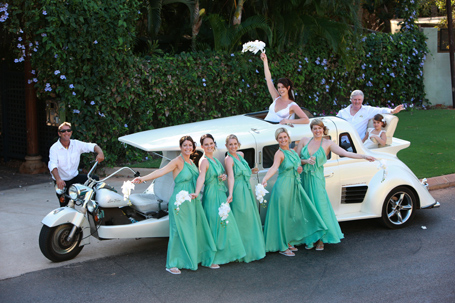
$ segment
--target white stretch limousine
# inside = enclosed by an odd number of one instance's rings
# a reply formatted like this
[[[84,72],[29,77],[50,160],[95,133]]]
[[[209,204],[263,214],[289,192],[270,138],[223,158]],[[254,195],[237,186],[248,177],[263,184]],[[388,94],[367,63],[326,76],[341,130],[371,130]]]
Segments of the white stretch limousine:
[[[339,221],[355,220],[373,218],[382,218],[383,223],[390,228],[404,227],[412,218],[416,210],[437,207],[441,205],[429,194],[427,180],[420,181],[408,167],[395,156],[399,151],[410,146],[410,142],[392,137],[399,118],[392,115],[385,115],[388,125],[386,130],[388,138],[386,147],[371,149],[366,149],[355,129],[347,122],[341,118],[330,116],[321,118],[329,130],[327,137],[347,150],[372,156],[379,160],[385,160],[388,169],[384,179],[384,168],[378,168],[378,161],[370,162],[363,160],[341,157],[335,154],[330,154],[324,168],[326,181],[326,187],[332,206]],[[258,175],[253,174],[250,181],[253,189],[262,179],[272,165],[274,154],[278,147],[274,136],[276,128],[283,127],[288,129],[292,140],[291,149],[303,136],[312,137],[309,125],[281,125],[263,121],[266,112],[254,113],[204,121],[145,131],[121,137],[119,141],[136,147],[148,152],[162,152],[164,157],[161,164],[162,167],[179,154],[179,139],[184,135],[190,135],[199,144],[199,138],[206,133],[212,134],[217,143],[217,149],[214,155],[223,163],[226,154],[225,139],[230,134],[235,134],[239,139],[242,151],[251,168],[257,167],[259,171]],[[131,202],[142,215],[149,216],[158,209],[166,211],[171,196],[173,189],[172,172],[153,182],[145,194],[134,194],[130,196]],[[157,227],[161,230],[168,228],[168,215],[157,219]],[[141,201],[150,201],[151,197],[154,201],[152,208],[149,202],[141,211]],[[268,191],[271,192],[277,173],[268,183]],[[258,207],[263,221],[268,208]]]

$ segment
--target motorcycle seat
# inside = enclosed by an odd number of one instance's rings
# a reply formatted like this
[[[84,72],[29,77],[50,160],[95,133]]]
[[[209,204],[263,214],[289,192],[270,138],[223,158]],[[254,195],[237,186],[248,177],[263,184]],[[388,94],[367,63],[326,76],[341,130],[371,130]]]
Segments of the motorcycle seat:
[[[168,202],[162,200],[157,198],[155,194],[141,193],[143,194],[132,194],[128,197],[133,207],[139,212],[146,214],[155,213],[159,212],[161,210],[168,211]]]

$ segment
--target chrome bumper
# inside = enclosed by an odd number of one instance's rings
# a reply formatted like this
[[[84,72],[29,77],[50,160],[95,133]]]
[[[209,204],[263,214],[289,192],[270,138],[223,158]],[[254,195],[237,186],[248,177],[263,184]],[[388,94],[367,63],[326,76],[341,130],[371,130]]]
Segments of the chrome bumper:
[[[424,207],[422,207],[422,209],[426,209],[439,208],[440,206],[440,202],[436,201],[434,204]]]

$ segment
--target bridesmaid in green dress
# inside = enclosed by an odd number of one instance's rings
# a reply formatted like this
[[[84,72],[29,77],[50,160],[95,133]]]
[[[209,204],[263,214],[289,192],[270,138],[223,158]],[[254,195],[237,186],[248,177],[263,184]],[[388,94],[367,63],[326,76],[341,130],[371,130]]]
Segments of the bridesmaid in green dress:
[[[174,206],[176,200],[176,196],[180,191],[184,190],[190,193],[194,192],[198,175],[198,170],[194,163],[189,158],[195,150],[196,144],[190,136],[185,136],[180,139],[181,154],[164,167],[149,174],[143,177],[135,178],[132,182],[138,184],[148,180],[152,180],[160,177],[170,172],[173,172],[175,185],[173,193],[169,201],[169,223],[170,227],[166,266],[166,270],[172,274],[181,274],[180,268],[196,270],[199,263],[208,267],[217,265],[213,263],[216,250],[216,246],[214,241],[200,200],[198,199],[183,202],[180,206],[180,210],[177,212]]]
[[[327,162],[327,153],[332,152],[341,156],[359,159],[365,159],[369,161],[375,161],[374,157],[348,152],[346,151],[333,142],[332,140],[324,139],[322,135],[327,135],[328,129],[320,119],[314,119],[309,126],[313,134],[313,138],[307,138],[305,137],[301,139],[297,148],[297,152],[300,156],[303,167],[302,178],[301,178],[303,187],[312,201],[313,201],[320,215],[328,228],[327,233],[316,242],[316,250],[324,250],[324,243],[329,243],[333,244],[338,243],[344,238],[329,199],[325,185],[324,169],[323,165]],[[313,248],[314,243],[310,243],[305,248],[309,249]]]
[[[216,145],[212,135],[208,134],[202,136],[200,140],[204,153],[199,162],[199,176],[197,180],[196,191],[192,196],[197,197],[201,190],[203,185],[205,185],[202,201],[203,206],[216,246],[217,251],[215,255],[214,264],[224,264],[241,259],[246,255],[235,217],[231,210],[226,221],[221,221],[218,210],[221,204],[226,202],[231,203],[227,199],[226,193],[227,189],[224,183],[226,179],[223,166],[218,159],[214,158],[214,153]],[[210,268],[219,268],[219,266],[215,267]]]
[[[319,239],[324,235],[327,228],[322,220],[313,204],[308,197],[301,185],[300,178],[301,169],[299,155],[293,150],[289,150],[290,137],[286,128],[278,128],[275,134],[275,137],[279,144],[279,150],[275,153],[273,165],[268,171],[263,180],[262,184],[265,188],[269,179],[278,171],[280,172],[272,190],[267,212],[264,231],[266,250],[268,252],[280,251],[280,254],[287,256],[295,256],[294,251],[299,250],[293,246],[304,243],[309,244]]]
[[[228,154],[225,159],[225,165],[228,177],[228,187],[229,195],[227,200],[232,202],[230,206],[235,217],[246,253],[245,257],[239,260],[246,263],[264,258],[265,256],[265,245],[261,221],[258,210],[258,206],[254,198],[253,192],[250,183],[250,178],[252,173],[257,174],[258,170],[256,167],[252,171],[244,158],[242,152],[236,152],[240,145],[237,136],[231,134],[226,139],[226,146],[228,150]]]

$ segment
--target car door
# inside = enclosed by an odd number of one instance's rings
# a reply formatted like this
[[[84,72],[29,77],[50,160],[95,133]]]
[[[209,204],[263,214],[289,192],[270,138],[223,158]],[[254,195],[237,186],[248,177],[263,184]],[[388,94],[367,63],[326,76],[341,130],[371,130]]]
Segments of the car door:
[[[337,199],[337,206],[335,213],[339,221],[351,220],[362,215],[362,208],[370,181],[377,172],[376,163],[367,161],[363,159],[354,159],[346,157],[341,157],[336,154],[337,162],[337,172],[339,176],[338,186],[338,191],[340,195]],[[351,152],[364,154],[365,150],[359,136],[343,130],[339,130],[337,139],[341,147]]]

